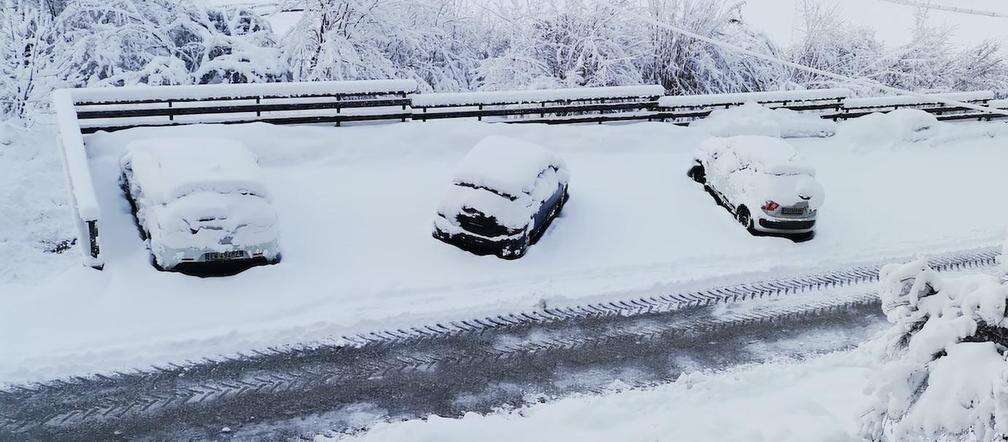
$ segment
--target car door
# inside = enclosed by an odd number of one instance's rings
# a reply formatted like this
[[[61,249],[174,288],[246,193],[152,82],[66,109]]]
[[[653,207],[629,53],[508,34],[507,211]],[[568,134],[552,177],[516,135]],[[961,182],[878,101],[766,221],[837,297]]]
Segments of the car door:
[[[546,193],[548,189],[552,189],[552,193],[546,194],[545,198],[540,199],[540,204],[534,218],[535,220],[535,228],[540,235],[548,223],[550,214],[562,197],[563,187],[557,178],[557,171],[551,167],[547,167],[539,176],[536,182],[536,188],[533,192],[533,195],[542,195]]]

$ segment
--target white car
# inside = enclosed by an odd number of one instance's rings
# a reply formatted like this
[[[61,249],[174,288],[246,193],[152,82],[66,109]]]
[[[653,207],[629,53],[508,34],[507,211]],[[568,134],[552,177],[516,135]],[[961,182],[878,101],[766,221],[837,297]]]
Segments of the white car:
[[[433,237],[479,255],[494,254],[503,259],[516,259],[524,256],[529,246],[536,243],[554,219],[558,216],[569,197],[568,188],[569,175],[564,161],[555,154],[535,144],[522,140],[500,136],[491,136],[480,141],[467,155],[457,169],[447,193],[438,207],[434,222]]]
[[[169,270],[192,264],[215,266],[219,264],[235,265],[268,264],[279,262],[281,256],[277,228],[277,214],[272,205],[255,155],[239,142],[225,139],[183,138],[137,140],[130,143],[121,161],[120,184],[131,206],[141,237],[147,243],[155,268]]]
[[[737,136],[724,138],[720,137],[709,138],[702,144],[688,173],[691,178],[704,185],[717,201],[731,212],[740,223],[753,233],[808,234],[814,231],[818,212],[824,201],[824,189],[816,179],[814,169],[802,163],[796,150],[781,139],[763,136]]]

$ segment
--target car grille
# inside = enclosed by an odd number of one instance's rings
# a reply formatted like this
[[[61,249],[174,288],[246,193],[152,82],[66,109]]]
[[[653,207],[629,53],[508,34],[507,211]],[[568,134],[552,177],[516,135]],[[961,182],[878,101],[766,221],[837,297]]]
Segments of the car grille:
[[[506,227],[499,225],[494,217],[487,217],[480,214],[459,214],[456,218],[460,227],[469,232],[486,237],[494,237],[508,234],[508,230]]]

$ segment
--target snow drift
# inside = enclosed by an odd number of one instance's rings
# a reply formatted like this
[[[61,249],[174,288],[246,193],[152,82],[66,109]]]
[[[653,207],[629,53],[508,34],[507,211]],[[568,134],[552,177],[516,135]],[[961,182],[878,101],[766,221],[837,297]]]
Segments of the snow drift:
[[[770,109],[753,102],[741,106],[722,110],[713,110],[708,118],[690,123],[690,126],[704,131],[712,135],[725,137],[740,135],[758,135],[781,138],[828,137],[835,135],[835,123],[821,118],[817,115],[797,112],[787,109]]]

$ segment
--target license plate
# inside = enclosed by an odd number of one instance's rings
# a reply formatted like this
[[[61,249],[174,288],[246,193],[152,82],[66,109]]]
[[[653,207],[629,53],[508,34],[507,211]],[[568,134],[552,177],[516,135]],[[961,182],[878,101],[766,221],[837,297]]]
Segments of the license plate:
[[[239,251],[217,252],[208,252],[203,255],[204,260],[211,261],[217,261],[238,259],[245,258],[246,256],[245,252],[238,250]]]
[[[805,212],[805,208],[798,208],[784,207],[781,209],[781,213],[785,215],[803,215]]]

